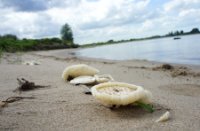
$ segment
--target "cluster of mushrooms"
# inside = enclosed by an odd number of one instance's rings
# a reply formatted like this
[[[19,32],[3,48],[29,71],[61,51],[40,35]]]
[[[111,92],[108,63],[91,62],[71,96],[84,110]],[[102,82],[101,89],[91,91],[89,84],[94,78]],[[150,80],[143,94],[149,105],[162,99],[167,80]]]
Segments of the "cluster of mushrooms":
[[[114,80],[112,76],[108,74],[104,74],[100,75],[100,71],[97,69],[93,67],[89,66],[85,64],[77,64],[79,65],[74,65],[66,67],[62,74],[62,79],[69,82],[70,83],[76,85],[81,85],[79,84],[86,85],[92,85],[91,89],[90,89],[93,96],[102,104],[107,107],[114,108],[120,107],[121,106],[134,105],[138,105],[145,108],[151,112],[153,112],[153,108],[149,105],[152,103],[152,93],[140,86],[126,83],[122,82],[118,82]],[[170,118],[170,114],[167,110],[160,118],[155,121],[157,122],[161,122],[166,121]]]
[[[131,84],[120,82],[115,82],[111,75],[107,74],[99,75],[100,71],[97,69],[93,67],[83,64],[78,64],[80,65],[76,65],[68,66],[63,72],[62,77],[65,81],[69,81],[69,83],[77,85],[81,84],[88,85],[95,85],[91,87],[91,92],[92,94],[99,102],[108,107],[116,107],[130,105],[135,105],[139,103],[148,104],[152,103],[151,102],[152,96],[151,92],[147,91],[143,87]]]

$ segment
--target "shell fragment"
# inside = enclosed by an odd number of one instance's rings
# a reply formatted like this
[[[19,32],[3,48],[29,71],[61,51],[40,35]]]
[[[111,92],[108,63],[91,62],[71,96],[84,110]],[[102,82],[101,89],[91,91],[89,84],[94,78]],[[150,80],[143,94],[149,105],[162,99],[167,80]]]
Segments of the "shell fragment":
[[[36,65],[40,65],[41,63],[37,61],[33,61],[35,60],[31,61],[26,61],[22,64],[32,66]]]
[[[138,86],[126,83],[118,82],[107,82],[105,83],[99,84],[91,88],[92,95],[104,105],[110,107],[114,106],[113,105],[117,106],[133,104],[133,103],[142,101],[144,103],[149,104],[151,101],[150,92],[147,92],[150,94],[147,94],[146,90],[145,90],[140,86]]]
[[[170,112],[168,111],[164,113],[160,118],[155,121],[157,122],[163,122],[169,120],[170,116]]]

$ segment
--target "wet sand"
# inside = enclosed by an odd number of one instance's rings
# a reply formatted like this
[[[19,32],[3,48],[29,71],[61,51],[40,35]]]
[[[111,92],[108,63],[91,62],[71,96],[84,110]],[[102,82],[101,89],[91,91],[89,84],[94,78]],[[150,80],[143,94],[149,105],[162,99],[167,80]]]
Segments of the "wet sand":
[[[1,60],[0,67],[0,100],[5,100],[10,97],[14,96],[27,97],[32,97],[35,99],[24,99],[10,103],[6,106],[0,109],[0,130],[15,130],[19,131],[34,130],[47,130],[51,131],[60,130],[88,130],[107,130],[111,131],[122,130],[141,130],[164,131],[175,130],[186,131],[190,130],[197,131],[200,129],[200,76],[198,75],[200,71],[200,66],[182,65],[177,65],[173,64],[174,70],[160,68],[163,63],[136,60],[126,61],[115,61],[101,60],[85,58],[81,58],[74,55],[73,50],[57,50],[55,51],[46,51],[10,54],[6,53]],[[94,99],[91,95],[87,95],[83,93],[87,87],[83,85],[75,86],[65,82],[61,78],[62,71],[67,66],[81,63],[88,64],[100,70],[102,74],[111,74],[116,81],[125,82],[142,86],[153,93],[153,104],[156,112],[150,113],[138,107],[124,107],[113,110],[111,110],[103,106]],[[12,92],[18,87],[17,78],[25,78],[40,85],[50,85],[50,87],[38,89],[30,91],[18,93],[19,92]],[[169,109],[171,116],[170,120],[163,123],[155,123],[156,119],[160,117],[160,116]],[[40,61],[40,65],[31,66],[23,65],[22,63],[28,60]],[[180,71],[185,73],[174,73],[177,75],[173,75],[174,72],[178,72]]]

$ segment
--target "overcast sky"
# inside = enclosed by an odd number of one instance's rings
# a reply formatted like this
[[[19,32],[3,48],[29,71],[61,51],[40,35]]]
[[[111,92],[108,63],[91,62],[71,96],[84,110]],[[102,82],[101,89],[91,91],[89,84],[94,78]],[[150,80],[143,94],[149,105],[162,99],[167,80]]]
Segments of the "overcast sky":
[[[179,30],[189,31],[194,27],[200,27],[200,0],[0,0],[0,33],[1,35],[9,33],[14,34],[21,38],[25,37],[29,38],[60,37],[60,29],[63,24],[67,22],[72,28],[75,42],[80,44],[101,41],[106,41],[110,39],[116,40],[143,37],[159,34],[163,35],[170,31]]]

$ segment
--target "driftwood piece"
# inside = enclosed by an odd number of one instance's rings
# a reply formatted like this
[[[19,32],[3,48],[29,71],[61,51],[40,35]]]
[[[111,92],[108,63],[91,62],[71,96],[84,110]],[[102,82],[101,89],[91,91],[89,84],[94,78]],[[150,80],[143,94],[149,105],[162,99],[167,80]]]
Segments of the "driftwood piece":
[[[36,97],[28,97],[16,96],[12,96],[14,97],[10,97],[3,101],[0,101],[0,112],[2,107],[3,108],[7,106],[8,106],[9,103],[11,103],[22,100],[23,99],[33,99]]]
[[[28,91],[33,90],[38,88],[42,88],[49,87],[49,84],[48,86],[40,85],[35,85],[35,83],[33,82],[31,82],[23,78],[19,79],[18,77],[17,79],[19,86],[20,87],[16,87],[18,88],[14,90],[14,92],[21,91],[19,92],[24,91]]]
[[[8,103],[14,103],[12,102],[18,101],[24,99],[34,99],[34,97],[26,97],[18,96],[15,96],[7,98],[5,101],[2,101]]]

